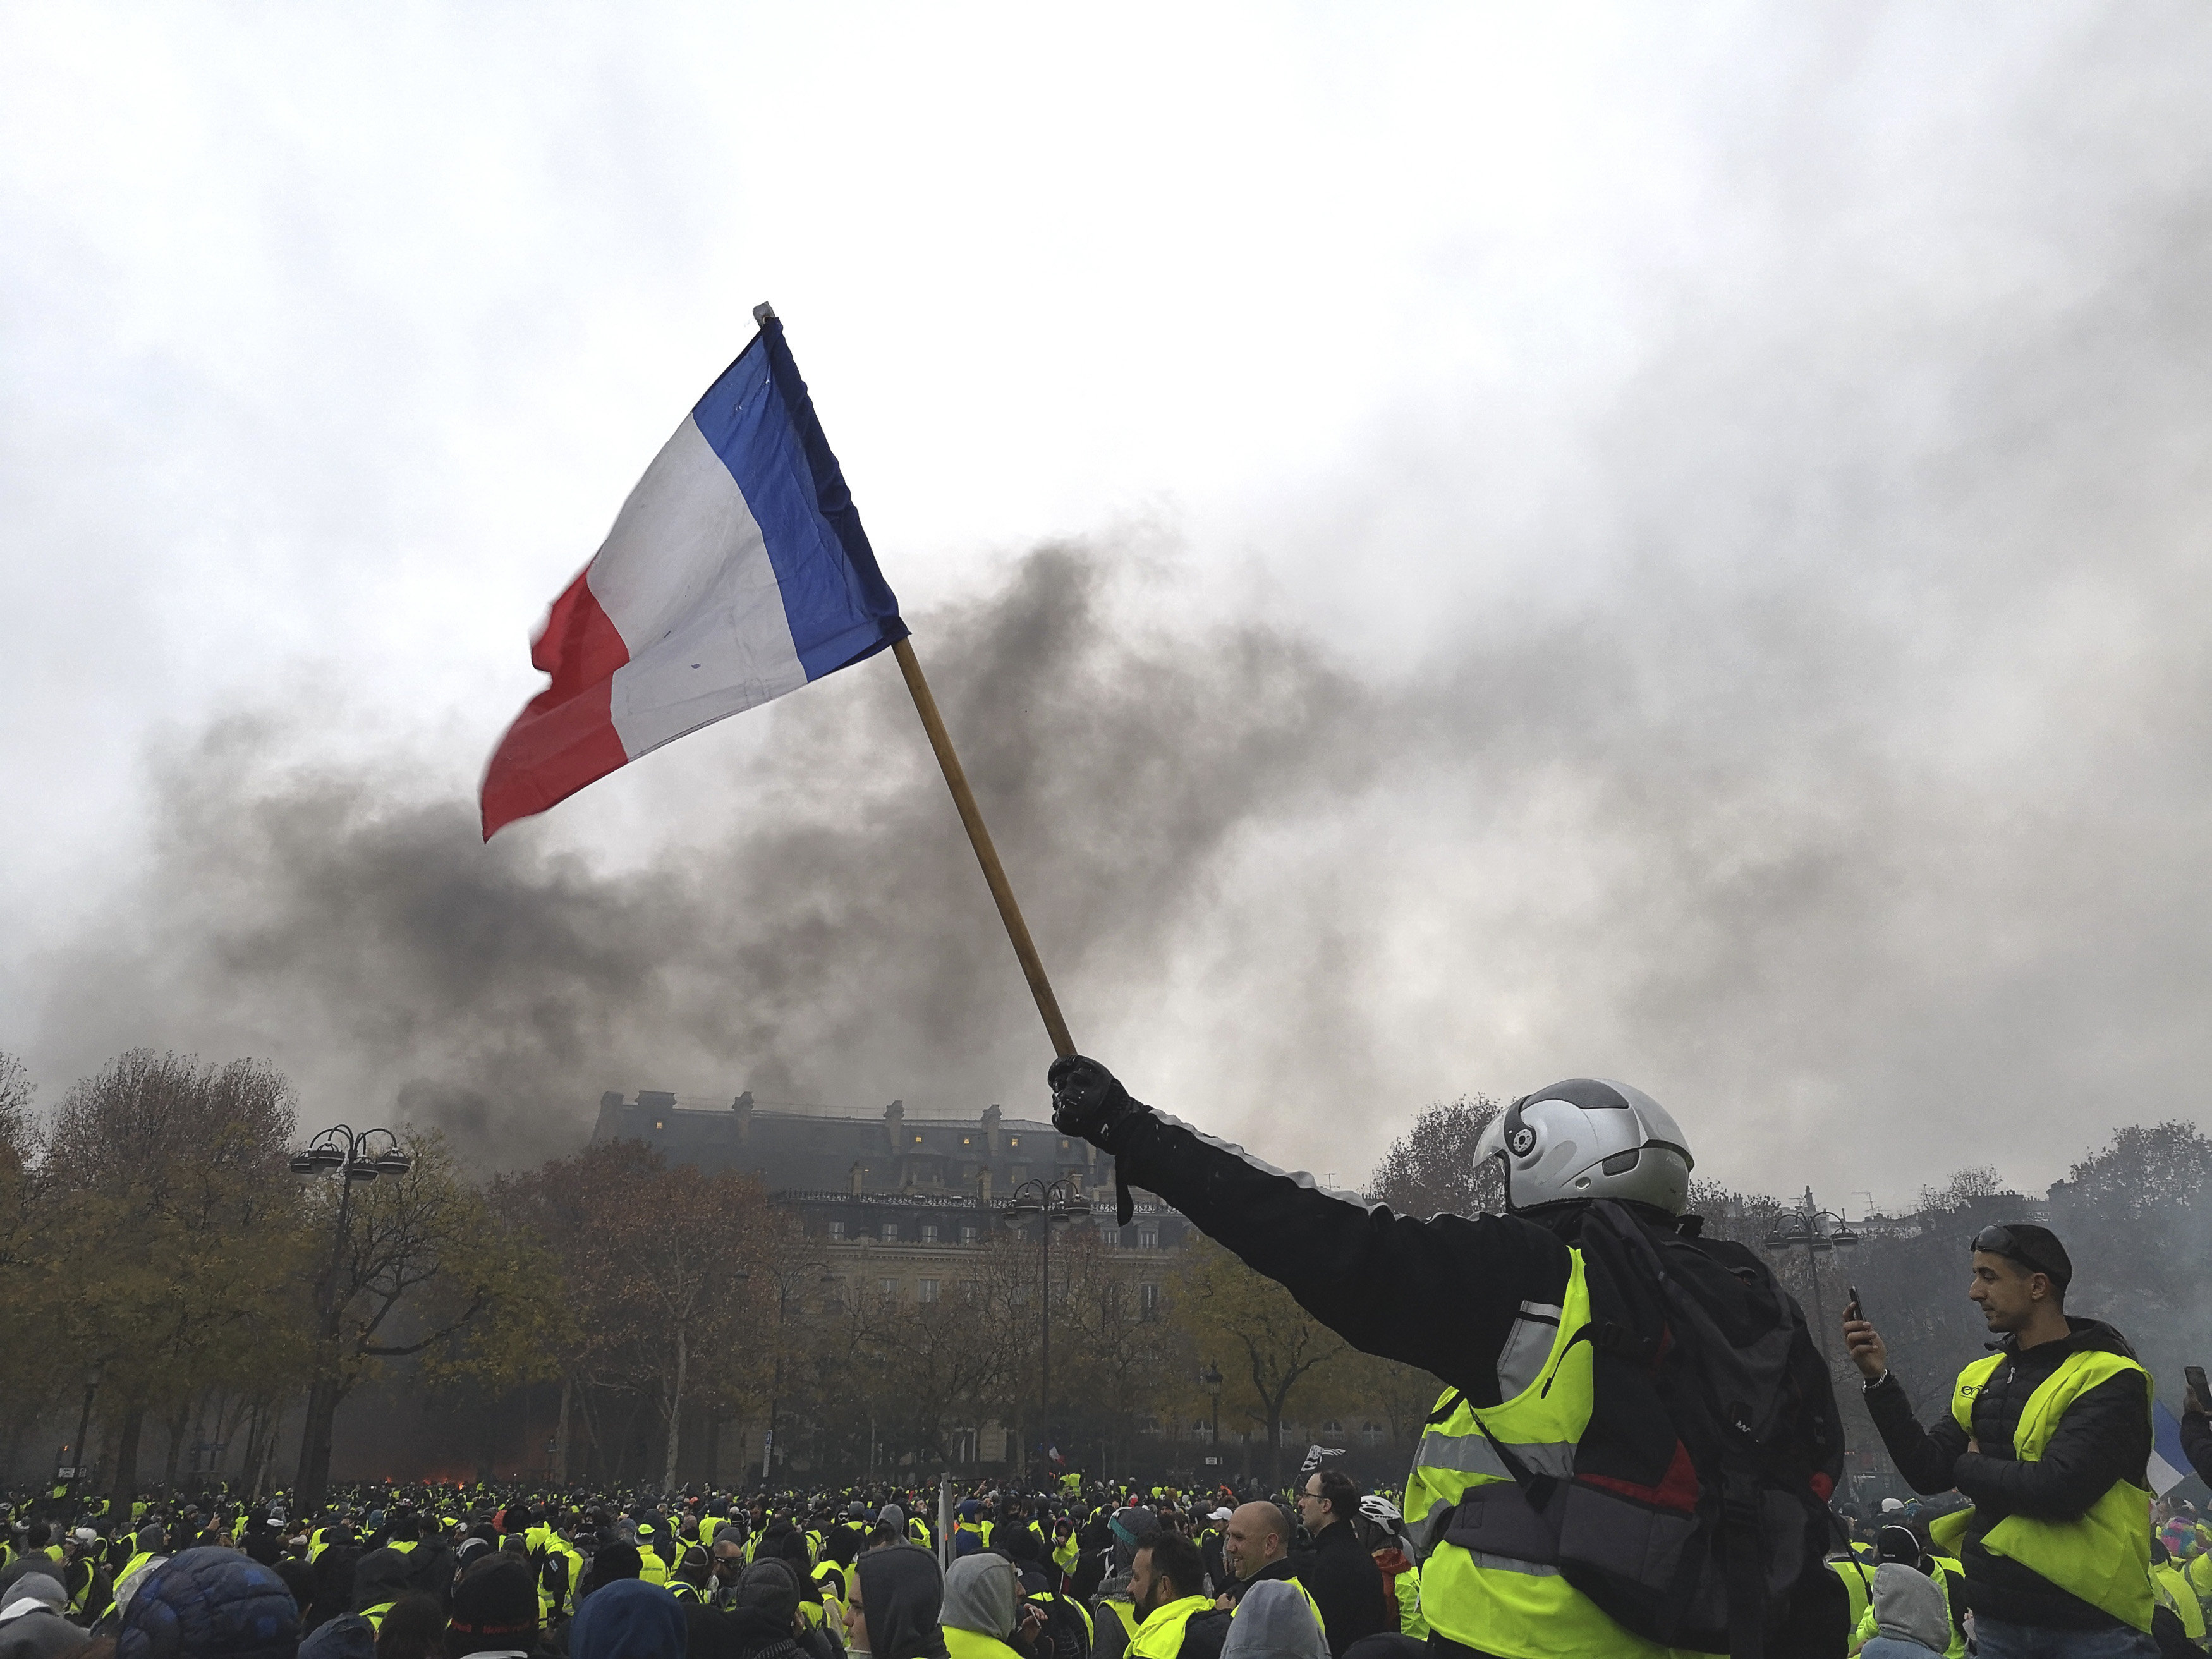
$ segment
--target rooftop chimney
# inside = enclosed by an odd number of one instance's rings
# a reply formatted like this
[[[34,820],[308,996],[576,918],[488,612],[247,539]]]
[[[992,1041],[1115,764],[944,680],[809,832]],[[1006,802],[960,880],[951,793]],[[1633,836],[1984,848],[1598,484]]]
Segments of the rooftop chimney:
[[[754,1097],[749,1090],[738,1096],[732,1102],[732,1110],[735,1115],[738,1127],[738,1139],[741,1145],[749,1142],[754,1105]]]

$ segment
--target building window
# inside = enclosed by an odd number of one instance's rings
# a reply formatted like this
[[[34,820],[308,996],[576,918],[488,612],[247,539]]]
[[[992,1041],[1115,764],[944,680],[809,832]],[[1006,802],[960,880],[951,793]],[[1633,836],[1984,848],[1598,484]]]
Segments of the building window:
[[[896,1299],[897,1289],[897,1280],[888,1278],[878,1279],[878,1294],[884,1300],[892,1301]]]
[[[1107,1248],[1118,1248],[1121,1242],[1121,1235],[1119,1226],[1112,1223],[1101,1223],[1098,1228],[1103,1245]]]
[[[939,1282],[936,1279],[926,1278],[918,1280],[918,1301],[927,1304],[938,1301]]]
[[[1018,1147],[1019,1144],[1018,1136],[1009,1138],[1008,1145],[1012,1147]]]
[[[1158,1226],[1139,1227],[1138,1239],[1139,1248],[1144,1249],[1158,1249],[1159,1236]]]
[[[1370,1448],[1382,1445],[1385,1438],[1385,1431],[1382,1425],[1370,1421],[1362,1422],[1360,1431],[1360,1437],[1363,1443]]]
[[[886,1220],[880,1224],[879,1237],[882,1243],[896,1243],[899,1241],[899,1232],[897,1222]]]
[[[1152,1283],[1144,1283],[1139,1285],[1139,1303],[1141,1316],[1149,1320],[1157,1314],[1158,1304],[1158,1285]]]
[[[972,1279],[959,1281],[959,1293],[963,1302],[972,1303],[977,1299],[980,1294],[980,1281]]]
[[[831,1241],[841,1242],[846,1238],[846,1223],[842,1219],[832,1219],[828,1224],[828,1237]]]
[[[933,1245],[939,1242],[939,1226],[935,1224],[923,1224],[921,1231],[921,1242],[925,1244]]]
[[[960,1241],[963,1245],[975,1245],[979,1240],[979,1227],[973,1224],[963,1224],[960,1228]]]
[[[665,1130],[665,1121],[656,1121],[654,1125],[655,1130]]]

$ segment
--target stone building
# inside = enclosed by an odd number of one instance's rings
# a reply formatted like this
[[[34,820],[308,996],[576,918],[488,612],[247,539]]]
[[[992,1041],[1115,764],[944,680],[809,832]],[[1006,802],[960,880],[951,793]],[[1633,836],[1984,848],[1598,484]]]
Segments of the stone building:
[[[896,1099],[873,1117],[761,1108],[748,1091],[725,1104],[687,1102],[669,1092],[640,1090],[632,1099],[605,1094],[592,1140],[641,1139],[670,1161],[714,1171],[734,1169],[757,1176],[773,1200],[794,1209],[819,1255],[825,1301],[857,1294],[925,1302],[955,1295],[986,1247],[1006,1225],[999,1212],[1024,1182],[1065,1180],[1095,1206],[1088,1221],[1132,1278],[1146,1305],[1155,1300],[1189,1224],[1150,1194],[1135,1193],[1136,1212],[1126,1228],[1115,1221],[1113,1161],[1083,1140],[1062,1136],[1047,1121],[1008,1117],[994,1103],[972,1118],[910,1117]],[[955,1437],[959,1461],[994,1465],[1005,1456],[1004,1434],[995,1424],[981,1424]],[[759,1470],[763,1424],[752,1422],[722,1437],[726,1455]]]

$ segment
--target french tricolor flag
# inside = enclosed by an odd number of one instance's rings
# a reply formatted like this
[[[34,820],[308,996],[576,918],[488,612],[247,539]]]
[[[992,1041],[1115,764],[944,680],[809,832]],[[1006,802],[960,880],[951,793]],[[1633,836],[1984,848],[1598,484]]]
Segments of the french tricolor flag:
[[[544,810],[648,751],[725,717],[765,702],[884,649],[907,635],[777,319],[765,305],[755,310],[761,331],[706,392],[647,469],[592,560],[554,603],[532,648],[532,663],[552,679],[507,729],[489,761],[480,791],[483,835]]]

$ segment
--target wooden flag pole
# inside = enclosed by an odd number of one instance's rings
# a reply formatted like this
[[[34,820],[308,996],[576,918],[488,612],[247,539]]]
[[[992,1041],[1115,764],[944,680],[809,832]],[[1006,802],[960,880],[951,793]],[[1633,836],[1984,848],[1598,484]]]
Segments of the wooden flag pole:
[[[902,637],[891,647],[951,792],[1021,967],[1058,1056],[1069,1057],[1077,1052],[1048,978],[933,697],[908,638]]]

